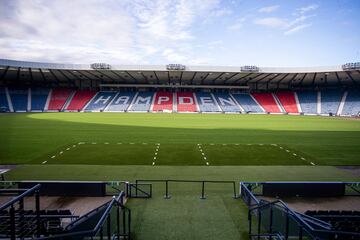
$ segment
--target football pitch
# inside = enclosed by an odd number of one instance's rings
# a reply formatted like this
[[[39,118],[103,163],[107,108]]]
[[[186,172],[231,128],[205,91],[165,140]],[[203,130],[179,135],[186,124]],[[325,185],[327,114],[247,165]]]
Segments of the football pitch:
[[[353,166],[358,169],[360,164],[360,121],[352,119],[311,116],[259,115],[195,114],[58,113],[26,113],[22,114],[0,114],[0,164],[17,166],[5,175],[6,180],[98,180],[103,181],[149,179],[216,180],[245,181],[360,181],[358,170],[352,171]],[[154,183],[152,199],[130,199],[127,205],[131,208],[133,215],[133,239],[247,239],[247,207],[239,200],[232,199],[229,186],[213,185],[206,186],[207,200],[200,200],[200,186],[195,184],[171,184],[170,188],[171,200],[163,200],[163,185]]]

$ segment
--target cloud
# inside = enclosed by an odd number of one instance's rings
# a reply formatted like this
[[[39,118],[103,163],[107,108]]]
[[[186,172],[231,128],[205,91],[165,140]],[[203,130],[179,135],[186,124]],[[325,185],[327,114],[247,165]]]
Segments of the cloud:
[[[244,23],[246,20],[246,18],[240,18],[238,19],[231,25],[227,27],[228,30],[233,31],[238,30],[242,28]]]
[[[207,17],[207,13],[211,12],[220,17],[231,13],[227,10],[220,7],[220,0],[172,0],[168,1],[158,0],[149,1],[145,0],[78,0],[74,1],[60,0],[41,0],[31,1],[13,0],[11,1],[0,1],[0,46],[2,57],[7,58],[40,61],[89,63],[96,61],[102,61],[112,63],[144,63],[151,59],[155,59],[159,62],[167,62],[170,56],[180,60],[181,56],[189,53],[188,57],[194,57],[190,50],[179,49],[179,45],[192,42],[195,38],[193,26]],[[168,51],[164,53],[164,49],[177,49],[172,53]]]
[[[258,12],[261,13],[270,13],[275,11],[281,6],[277,5],[271,5],[273,6],[269,6],[258,9]]]
[[[302,8],[297,9],[297,12],[300,14],[304,14],[310,11],[314,11],[314,10],[318,9],[319,5],[315,4],[312,4],[304,7],[300,7]]]
[[[258,25],[261,25],[273,28],[283,28],[287,27],[288,24],[286,20],[281,18],[275,17],[267,17],[269,18],[265,18],[257,19],[253,22]]]
[[[319,6],[314,4],[313,5],[309,5],[295,10],[292,15],[293,15],[293,19],[284,18],[278,17],[271,17],[255,19],[254,23],[258,25],[260,25],[276,29],[280,29],[283,30],[285,35],[289,35],[300,31],[313,25],[309,20],[310,19],[316,16],[316,14],[306,15],[306,13],[312,11],[316,10]]]
[[[285,32],[284,31],[284,35],[289,35],[297,32],[301,30],[312,26],[312,23],[308,23],[310,24],[302,24],[297,26],[290,29]]]

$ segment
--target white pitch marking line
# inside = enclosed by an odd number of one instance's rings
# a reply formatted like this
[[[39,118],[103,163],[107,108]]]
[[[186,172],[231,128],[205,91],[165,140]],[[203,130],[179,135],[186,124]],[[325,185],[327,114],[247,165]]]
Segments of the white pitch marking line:
[[[147,143],[142,143],[143,145],[147,145]]]
[[[208,161],[207,163],[206,161],[206,165],[209,165]]]
[[[62,152],[61,150],[59,154],[63,154],[63,150]]]
[[[78,145],[85,144],[85,142],[79,142]]]
[[[119,142],[116,144],[120,145],[123,143]]]
[[[223,144],[221,145],[226,146],[228,144]]]
[[[153,167],[155,164],[155,162],[152,162]]]
[[[265,144],[259,144],[259,146],[263,146]]]
[[[208,158],[204,157],[204,161],[205,160]]]
[[[251,146],[253,144],[248,144],[246,145]]]
[[[278,147],[281,149],[283,149],[283,147]]]
[[[96,142],[92,142],[93,145],[98,144]]]
[[[157,143],[157,145],[160,145],[160,143]]]
[[[156,153],[158,150],[160,149],[156,149]]]
[[[295,153],[292,154],[295,156],[297,156],[297,154]]]
[[[56,157],[56,155],[55,155],[51,157],[52,159]]]
[[[237,146],[240,144],[235,144]]]
[[[206,154],[202,153],[203,156]]]
[[[159,154],[157,153],[159,152],[155,152],[155,155]]]
[[[209,144],[212,145],[214,145],[214,143]]]
[[[47,162],[48,161],[43,161],[42,164],[46,164]]]
[[[68,151],[71,149],[69,148],[65,149]]]
[[[77,146],[75,145],[71,146],[74,148]]]
[[[200,153],[201,152],[204,150],[200,149]]]
[[[135,144],[131,142],[130,145],[134,145]]]
[[[108,145],[110,143],[106,142],[104,144]]]
[[[310,162],[311,165],[316,165],[312,162]]]
[[[156,156],[155,155],[154,160],[156,160]]]
[[[291,152],[288,150],[286,150],[286,152]]]
[[[307,160],[305,158],[301,157],[302,160]]]

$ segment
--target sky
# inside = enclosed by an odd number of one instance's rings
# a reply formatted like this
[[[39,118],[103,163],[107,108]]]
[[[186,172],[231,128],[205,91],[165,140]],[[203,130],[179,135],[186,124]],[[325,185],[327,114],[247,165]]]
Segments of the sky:
[[[205,0],[48,0],[0,0],[0,58],[31,61],[67,63],[87,63],[102,62],[112,64],[162,64],[177,63],[187,65],[238,66],[253,65],[264,67],[286,67],[331,66],[360,61],[360,0]]]

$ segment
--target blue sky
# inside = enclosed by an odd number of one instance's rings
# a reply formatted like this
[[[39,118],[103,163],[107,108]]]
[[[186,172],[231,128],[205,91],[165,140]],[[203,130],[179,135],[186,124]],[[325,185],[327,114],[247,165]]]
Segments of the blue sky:
[[[339,65],[348,62],[360,61],[360,0],[354,0],[291,0],[227,0],[223,1],[217,0],[96,0],[0,0],[0,58],[37,61],[73,63],[86,63],[101,62],[121,64],[157,64],[180,63],[187,65],[224,65],[239,66],[247,64],[268,67],[313,66]]]

